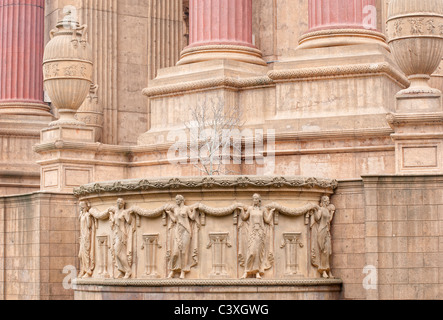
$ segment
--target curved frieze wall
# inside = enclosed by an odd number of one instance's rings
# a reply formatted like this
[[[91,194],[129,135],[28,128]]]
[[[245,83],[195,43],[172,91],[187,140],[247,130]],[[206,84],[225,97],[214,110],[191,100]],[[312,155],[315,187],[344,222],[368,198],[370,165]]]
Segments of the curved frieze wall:
[[[332,252],[332,242],[330,228],[336,208],[330,203],[330,196],[337,185],[336,181],[326,179],[274,177],[269,178],[247,177],[218,177],[214,178],[195,178],[165,179],[156,181],[136,180],[88,185],[74,191],[79,198],[79,216],[81,233],[79,254],[80,264],[79,278],[106,279],[249,279],[332,278],[330,259]]]

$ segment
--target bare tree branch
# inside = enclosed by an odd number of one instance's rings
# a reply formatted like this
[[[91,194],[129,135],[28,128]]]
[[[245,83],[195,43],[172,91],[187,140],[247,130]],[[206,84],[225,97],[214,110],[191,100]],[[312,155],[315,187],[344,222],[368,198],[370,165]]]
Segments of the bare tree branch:
[[[191,148],[198,148],[197,153],[198,163],[193,165],[202,172],[208,175],[223,174],[230,174],[232,171],[223,168],[223,160],[227,159],[225,154],[228,150],[230,156],[231,146],[237,155],[239,150],[241,156],[241,144],[235,143],[231,144],[232,137],[233,133],[244,125],[242,110],[237,106],[228,106],[220,99],[206,99],[203,103],[197,104],[191,111],[191,121],[184,124],[190,133],[190,139],[194,142],[188,145]],[[191,155],[195,154],[191,149]]]

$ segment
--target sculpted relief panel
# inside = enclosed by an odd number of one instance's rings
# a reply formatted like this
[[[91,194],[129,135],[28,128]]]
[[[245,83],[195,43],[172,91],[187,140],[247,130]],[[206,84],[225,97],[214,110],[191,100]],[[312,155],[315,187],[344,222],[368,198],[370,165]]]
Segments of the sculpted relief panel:
[[[79,217],[81,233],[79,254],[80,268],[79,278],[103,278],[126,279],[148,278],[179,279],[243,279],[250,278],[259,279],[266,278],[270,279],[291,277],[320,278],[332,278],[330,259],[332,252],[330,228],[336,208],[331,204],[328,196],[322,196],[320,203],[310,201],[304,205],[290,208],[275,202],[264,203],[260,194],[256,193],[249,204],[232,201],[228,206],[210,206],[200,202],[188,203],[183,195],[177,195],[174,202],[168,202],[155,209],[146,209],[137,205],[127,206],[124,199],[118,198],[115,205],[101,211],[85,201],[79,202],[80,213]],[[219,204],[212,199],[211,204]]]

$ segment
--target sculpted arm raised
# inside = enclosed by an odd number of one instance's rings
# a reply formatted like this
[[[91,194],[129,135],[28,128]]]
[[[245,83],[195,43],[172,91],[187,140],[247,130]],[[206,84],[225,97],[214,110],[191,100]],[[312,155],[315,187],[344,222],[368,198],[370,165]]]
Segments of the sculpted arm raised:
[[[164,211],[171,221],[172,223],[176,223],[177,221],[176,216],[175,218],[174,207],[171,205],[166,205]]]
[[[267,224],[271,224],[274,215],[275,209],[276,208],[267,208],[267,210],[265,210],[263,215],[264,221]]]
[[[244,221],[248,220],[250,216],[250,208],[248,207],[243,206],[239,208],[241,213],[240,214],[240,218]]]

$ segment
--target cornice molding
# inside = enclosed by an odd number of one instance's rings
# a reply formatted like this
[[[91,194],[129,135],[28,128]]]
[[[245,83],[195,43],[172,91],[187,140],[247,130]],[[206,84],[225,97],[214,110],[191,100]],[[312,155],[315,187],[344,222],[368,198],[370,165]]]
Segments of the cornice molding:
[[[88,184],[74,189],[74,196],[79,197],[95,194],[106,193],[119,193],[127,191],[144,191],[152,189],[176,189],[185,188],[189,190],[194,189],[231,188],[246,188],[250,187],[267,188],[271,187],[276,188],[305,188],[312,189],[316,188],[329,189],[333,190],[337,188],[338,184],[337,180],[302,177],[293,177],[271,176],[267,177],[251,176],[215,176],[213,177],[193,177],[171,178],[161,178],[153,180],[142,179],[132,180],[127,180]]]
[[[393,126],[401,124],[443,124],[443,112],[435,112],[433,113],[389,113],[387,116],[387,121],[389,125]]]
[[[151,152],[165,152],[174,144],[173,142],[149,145],[129,146],[110,145],[99,143],[76,142],[59,140],[54,142],[34,145],[34,151],[38,153],[68,150],[80,150],[84,152],[88,152],[126,155],[133,154]],[[273,137],[277,141],[303,141],[316,140],[339,139],[353,139],[377,137],[388,137],[395,132],[392,128],[387,127],[385,128],[372,128],[354,129],[336,130],[320,131],[302,132],[304,131],[276,133]],[[254,140],[243,137],[241,142],[250,142]],[[266,140],[268,137],[266,134],[263,138]],[[385,146],[377,146],[382,148]]]
[[[80,279],[73,279],[73,284],[79,286],[115,286],[138,287],[161,287],[204,286],[333,286],[342,285],[343,281],[340,279],[283,279],[221,279],[166,279],[164,280],[146,279]]]
[[[211,90],[224,88],[225,89],[237,90],[256,87],[265,87],[274,85],[273,81],[267,76],[261,76],[259,77],[244,78],[242,79],[230,77],[225,77],[203,80],[187,82],[177,84],[154,87],[144,89],[143,94],[150,98],[156,98],[171,95],[178,95],[187,92],[206,90],[211,89]]]
[[[335,78],[342,77],[357,77],[374,75],[379,74],[386,75],[398,82],[403,86],[408,87],[410,83],[406,76],[387,62],[381,63],[371,63],[363,64],[343,65],[297,69],[285,70],[275,70],[268,72],[268,77],[277,82],[287,82],[296,80],[299,81],[309,79]]]
[[[40,130],[24,129],[13,129],[7,128],[9,129],[0,129],[0,136],[5,136],[24,137],[31,137],[39,140],[40,138]]]

